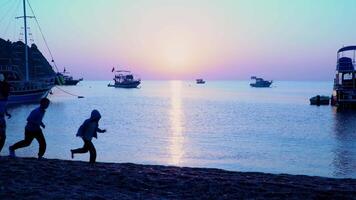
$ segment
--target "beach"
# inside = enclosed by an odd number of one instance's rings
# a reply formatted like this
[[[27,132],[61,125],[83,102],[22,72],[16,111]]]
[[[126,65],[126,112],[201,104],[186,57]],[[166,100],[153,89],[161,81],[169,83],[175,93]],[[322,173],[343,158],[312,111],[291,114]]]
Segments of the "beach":
[[[38,160],[34,158],[18,158],[0,157],[0,199],[129,199],[256,199],[356,199],[356,179],[338,179],[313,176],[262,173],[252,172],[235,172],[218,169],[206,168],[197,168],[151,165],[141,165],[129,163],[102,163],[90,164],[86,162],[51,159]]]

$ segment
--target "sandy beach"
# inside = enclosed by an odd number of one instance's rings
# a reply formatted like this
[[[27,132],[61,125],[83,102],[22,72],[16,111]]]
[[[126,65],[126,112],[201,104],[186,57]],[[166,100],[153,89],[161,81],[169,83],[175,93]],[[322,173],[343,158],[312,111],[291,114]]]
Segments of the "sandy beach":
[[[252,172],[234,172],[217,169],[197,168],[178,167],[151,165],[142,165],[127,163],[98,163],[94,165],[79,161],[68,161],[52,159],[39,160],[32,158],[16,158],[0,157],[0,199],[327,199],[356,199],[356,179],[338,179],[297,175],[256,173]]]

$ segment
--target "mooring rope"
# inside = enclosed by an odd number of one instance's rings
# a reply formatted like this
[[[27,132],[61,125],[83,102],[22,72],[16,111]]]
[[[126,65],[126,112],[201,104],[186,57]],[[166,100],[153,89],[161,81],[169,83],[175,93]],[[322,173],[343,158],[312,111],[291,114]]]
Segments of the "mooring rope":
[[[69,95],[74,96],[78,98],[84,98],[84,96],[77,95],[67,91],[57,86],[54,87],[65,93]]]

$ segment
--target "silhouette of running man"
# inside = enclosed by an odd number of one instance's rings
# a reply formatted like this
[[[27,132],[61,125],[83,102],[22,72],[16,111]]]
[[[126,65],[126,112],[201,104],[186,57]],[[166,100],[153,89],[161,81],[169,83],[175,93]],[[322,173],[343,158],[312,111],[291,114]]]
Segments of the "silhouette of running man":
[[[83,124],[80,127],[76,135],[77,137],[81,137],[84,143],[83,147],[82,148],[74,149],[70,150],[72,159],[74,158],[74,154],[80,153],[85,153],[90,152],[90,163],[95,163],[96,159],[96,150],[91,140],[92,140],[93,137],[97,138],[97,132],[101,133],[105,133],[106,131],[104,128],[103,130],[99,128],[99,121],[101,118],[99,111],[95,110],[94,109],[91,113],[91,117],[89,119],[85,120]]]
[[[5,114],[10,120],[11,116],[7,111],[6,107],[7,105],[7,101],[3,100],[0,100],[0,153],[5,143],[6,137],[6,125]]]
[[[6,124],[5,115],[9,118],[11,118],[11,116],[7,111],[7,104],[8,98],[10,91],[10,85],[6,82],[5,77],[3,74],[0,74],[0,153],[5,143],[6,137]]]
[[[24,140],[20,141],[13,145],[9,147],[10,155],[11,157],[15,157],[15,150],[21,148],[29,146],[32,142],[34,138],[38,141],[39,145],[38,159],[42,159],[46,149],[46,143],[41,127],[44,128],[46,127],[42,121],[45,114],[45,112],[48,107],[50,103],[49,99],[45,98],[43,98],[40,102],[40,106],[33,110],[30,114],[27,119],[27,124],[25,128],[25,136]]]

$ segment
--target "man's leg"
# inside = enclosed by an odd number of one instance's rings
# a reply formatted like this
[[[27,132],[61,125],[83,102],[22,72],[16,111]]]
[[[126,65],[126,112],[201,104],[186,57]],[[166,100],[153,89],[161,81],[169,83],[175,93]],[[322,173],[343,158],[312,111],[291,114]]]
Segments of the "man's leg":
[[[34,136],[32,132],[27,130],[26,128],[25,130],[25,139],[16,143],[13,145],[9,147],[10,151],[15,151],[17,149],[29,146],[34,138]]]
[[[5,143],[6,138],[6,134],[5,129],[4,129],[0,127],[0,153]]]
[[[6,139],[6,122],[4,118],[1,118],[0,121],[0,153],[5,143]]]
[[[35,137],[39,144],[38,158],[42,158],[46,150],[46,143],[42,130],[38,130],[37,132],[36,130]]]

